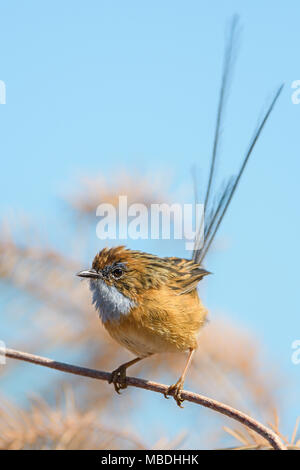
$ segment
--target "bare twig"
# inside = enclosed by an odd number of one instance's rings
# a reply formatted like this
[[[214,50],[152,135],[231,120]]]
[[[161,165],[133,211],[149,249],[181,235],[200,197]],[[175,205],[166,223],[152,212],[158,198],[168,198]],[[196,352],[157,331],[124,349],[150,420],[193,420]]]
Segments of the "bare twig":
[[[182,399],[195,403],[211,409],[229,417],[241,423],[245,426],[253,430],[268,441],[272,447],[277,450],[286,450],[286,446],[283,443],[280,438],[275,432],[244,413],[229,406],[210,398],[188,391],[182,391]],[[109,381],[111,377],[110,373],[73,365],[65,363],[23,352],[11,349],[0,348],[0,355],[15,359],[24,361],[65,372],[95,379]],[[137,387],[163,394],[167,392],[168,386],[166,385],[133,377],[127,377],[126,380],[127,385]]]

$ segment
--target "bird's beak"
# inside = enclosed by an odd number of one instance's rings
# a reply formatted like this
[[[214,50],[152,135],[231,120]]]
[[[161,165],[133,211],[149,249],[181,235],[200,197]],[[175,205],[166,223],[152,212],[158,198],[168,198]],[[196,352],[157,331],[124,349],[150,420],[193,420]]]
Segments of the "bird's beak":
[[[97,272],[93,269],[89,269],[91,270],[84,270],[77,273],[76,274],[77,276],[85,278],[101,278],[101,274]]]

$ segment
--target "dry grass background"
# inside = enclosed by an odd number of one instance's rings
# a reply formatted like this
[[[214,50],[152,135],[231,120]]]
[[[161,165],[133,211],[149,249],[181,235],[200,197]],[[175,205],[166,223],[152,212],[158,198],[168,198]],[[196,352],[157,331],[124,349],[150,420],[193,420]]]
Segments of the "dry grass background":
[[[128,354],[112,341],[102,327],[91,305],[87,283],[78,281],[74,274],[81,268],[82,256],[80,252],[69,257],[37,240],[32,234],[33,230],[27,230],[28,236],[23,233],[21,239],[7,224],[1,229],[0,252],[0,288],[6,292],[4,316],[9,314],[10,322],[18,332],[17,339],[7,346],[39,354],[63,349],[80,357],[80,364],[93,368],[111,371],[115,366],[125,361]],[[114,394],[111,387],[97,385],[92,381],[81,378],[49,373],[50,383],[46,389],[32,390],[36,397],[27,400],[23,407],[13,404],[9,397],[2,396],[0,407],[0,449],[115,449],[178,448],[188,445],[190,436],[196,434],[192,423],[186,433],[181,429],[173,440],[162,434],[157,440],[150,443],[135,429],[135,422],[131,418],[132,404],[138,391],[131,391],[130,395],[119,398],[123,404],[117,411],[113,409]],[[211,396],[251,414],[264,422],[273,422],[273,428],[280,434],[279,417],[282,411],[277,392],[282,382],[280,373],[272,369],[263,350],[253,336],[225,318],[214,317],[201,333],[198,352],[189,372],[189,388]],[[119,194],[128,194],[129,202],[142,202],[147,205],[168,200],[169,196],[161,184],[152,185],[151,179],[121,173],[111,186],[103,176],[84,177],[78,191],[67,196],[68,210],[77,217],[70,220],[74,225],[74,240],[70,240],[70,246],[81,246],[89,240],[86,235],[95,223],[95,207],[102,202],[117,203]],[[184,358],[176,355],[154,357],[137,365],[131,374],[166,382],[166,376],[177,376]],[[210,437],[212,448],[225,441],[225,433],[229,433],[236,441],[236,448],[266,448],[267,442],[242,427],[231,427],[231,422],[224,418],[226,425],[221,433],[213,433]],[[1,379],[2,383],[11,375],[18,373],[16,363],[9,361],[8,366],[1,369]],[[291,447],[300,449],[300,441],[297,437],[298,421],[289,438],[283,436],[285,441]],[[107,417],[108,412],[118,414],[128,425],[120,427]],[[198,447],[202,445],[203,437],[208,438],[205,426],[197,427]],[[28,326],[23,332],[18,331],[19,319],[27,320]],[[104,245],[98,239],[98,250]],[[7,286],[14,287],[10,295]],[[35,374],[39,375],[40,369],[36,368]],[[147,393],[144,401],[151,399]],[[76,229],[80,220],[80,230]]]

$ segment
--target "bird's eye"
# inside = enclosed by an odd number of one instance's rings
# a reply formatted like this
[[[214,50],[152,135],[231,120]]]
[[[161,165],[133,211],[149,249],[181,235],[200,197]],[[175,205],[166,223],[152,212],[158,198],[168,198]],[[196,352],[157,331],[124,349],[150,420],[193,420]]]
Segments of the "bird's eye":
[[[123,270],[120,268],[116,268],[112,271],[112,275],[117,279],[119,279],[123,274]]]

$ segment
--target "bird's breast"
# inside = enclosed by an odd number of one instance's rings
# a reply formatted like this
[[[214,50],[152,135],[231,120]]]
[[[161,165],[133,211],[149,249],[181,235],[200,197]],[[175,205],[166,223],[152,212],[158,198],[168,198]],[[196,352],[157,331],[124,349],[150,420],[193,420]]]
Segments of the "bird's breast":
[[[99,316],[103,323],[106,323],[108,321],[118,321],[123,317],[129,314],[132,308],[136,306],[135,302],[124,295],[113,285],[108,285],[102,280],[91,280],[90,285],[91,290],[93,295],[93,302],[99,314]]]

